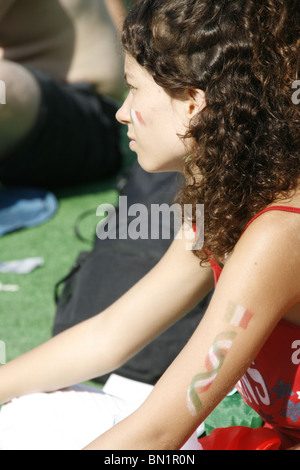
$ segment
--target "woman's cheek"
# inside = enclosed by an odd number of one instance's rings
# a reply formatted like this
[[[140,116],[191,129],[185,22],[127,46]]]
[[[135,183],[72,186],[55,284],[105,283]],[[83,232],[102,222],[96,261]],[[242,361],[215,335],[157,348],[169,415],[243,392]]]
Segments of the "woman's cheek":
[[[141,126],[146,127],[146,123],[145,122],[141,112],[139,110],[131,109],[130,113],[131,119],[132,124],[136,126]]]

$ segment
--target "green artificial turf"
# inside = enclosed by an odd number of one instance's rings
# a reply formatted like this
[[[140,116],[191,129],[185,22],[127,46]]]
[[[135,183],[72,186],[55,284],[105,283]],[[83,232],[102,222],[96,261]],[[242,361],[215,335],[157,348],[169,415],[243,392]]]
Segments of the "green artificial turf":
[[[96,215],[96,210],[99,205],[106,203],[115,204],[118,200],[118,193],[115,188],[116,176],[107,181],[62,189],[54,191],[59,203],[58,211],[53,218],[40,226],[6,235],[0,238],[0,261],[20,260],[30,257],[40,257],[44,259],[44,265],[29,274],[0,274],[0,281],[4,284],[17,284],[21,289],[17,292],[0,292],[0,341],[4,341],[6,348],[6,360],[9,361],[47,340],[51,337],[55,313],[54,290],[55,284],[69,272],[78,255],[82,251],[89,251],[92,247],[96,232],[96,227],[100,220]],[[82,241],[75,235],[74,226],[78,217],[86,211],[92,211],[80,224],[80,232],[89,242]],[[124,167],[132,163],[135,158],[132,153],[127,153],[128,143],[124,137],[125,160]]]
[[[0,257],[1,261],[17,260],[32,257],[43,257],[44,265],[29,274],[0,274],[0,281],[4,284],[17,284],[21,289],[17,292],[0,292],[0,337],[6,344],[7,361],[39,344],[50,337],[55,312],[54,293],[54,287],[56,282],[67,274],[79,252],[91,249],[92,244],[82,242],[75,236],[74,229],[75,222],[79,215],[85,211],[95,208],[94,216],[87,217],[81,227],[84,236],[92,241],[97,223],[96,209],[100,204],[108,202],[112,203],[116,202],[117,192],[109,188],[112,184],[107,183],[106,187],[102,184],[91,187],[80,187],[75,191],[62,196],[62,192],[58,192],[59,208],[55,216],[50,220],[41,226],[7,235],[0,239]]]

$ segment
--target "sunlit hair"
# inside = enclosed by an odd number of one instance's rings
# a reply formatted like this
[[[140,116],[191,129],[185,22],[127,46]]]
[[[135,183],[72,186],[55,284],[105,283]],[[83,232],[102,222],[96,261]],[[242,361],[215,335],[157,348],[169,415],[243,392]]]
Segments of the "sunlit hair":
[[[207,107],[194,118],[185,137],[192,137],[194,144],[185,168],[186,184],[177,197],[182,204],[205,204],[205,244],[202,250],[196,253],[203,262],[211,256],[220,261],[232,251],[246,224],[251,218],[281,195],[285,196],[296,188],[300,174],[299,142],[300,138],[299,117],[300,106],[292,102],[292,83],[299,78],[300,15],[299,0],[140,0],[130,13],[125,23],[122,40],[125,51],[130,55],[153,76],[155,82],[177,97],[188,89],[200,89],[205,91]]]

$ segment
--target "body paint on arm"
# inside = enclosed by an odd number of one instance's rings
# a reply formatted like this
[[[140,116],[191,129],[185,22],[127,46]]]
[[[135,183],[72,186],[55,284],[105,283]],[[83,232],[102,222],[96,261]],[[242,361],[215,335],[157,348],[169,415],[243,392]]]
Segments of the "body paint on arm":
[[[227,311],[225,315],[224,320],[234,326],[244,328],[242,329],[247,329],[248,326],[253,316],[253,314],[245,308],[239,305],[234,304],[233,302],[229,302],[228,304]]]
[[[188,391],[187,401],[188,407],[192,415],[196,416],[198,411],[202,408],[202,403],[198,395],[208,390],[216,378],[218,373],[222,366],[226,356],[231,348],[237,333],[233,332],[224,332],[217,336],[206,358],[205,363],[208,372],[197,374],[192,381]]]
[[[194,377],[188,391],[187,398],[187,405],[190,412],[193,416],[197,416],[197,413],[202,409],[202,403],[199,397],[200,394],[203,393],[209,389],[216,378],[222,366],[227,355],[231,348],[238,333],[235,331],[225,331],[217,335],[205,361],[206,372],[198,374]],[[246,329],[251,321],[253,314],[243,307],[235,304],[233,302],[229,302],[224,319],[225,322],[236,327]]]

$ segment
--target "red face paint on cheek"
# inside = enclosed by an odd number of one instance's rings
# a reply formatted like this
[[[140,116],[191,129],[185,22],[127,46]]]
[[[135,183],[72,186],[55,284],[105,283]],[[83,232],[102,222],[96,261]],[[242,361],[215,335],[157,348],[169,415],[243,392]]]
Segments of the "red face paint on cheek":
[[[140,112],[135,110],[131,109],[131,120],[133,124],[137,125],[137,124],[141,125],[146,126],[146,124]]]
[[[146,125],[145,121],[144,121],[142,116],[140,112],[138,111],[136,111],[136,114],[139,121],[141,125],[146,126]]]

